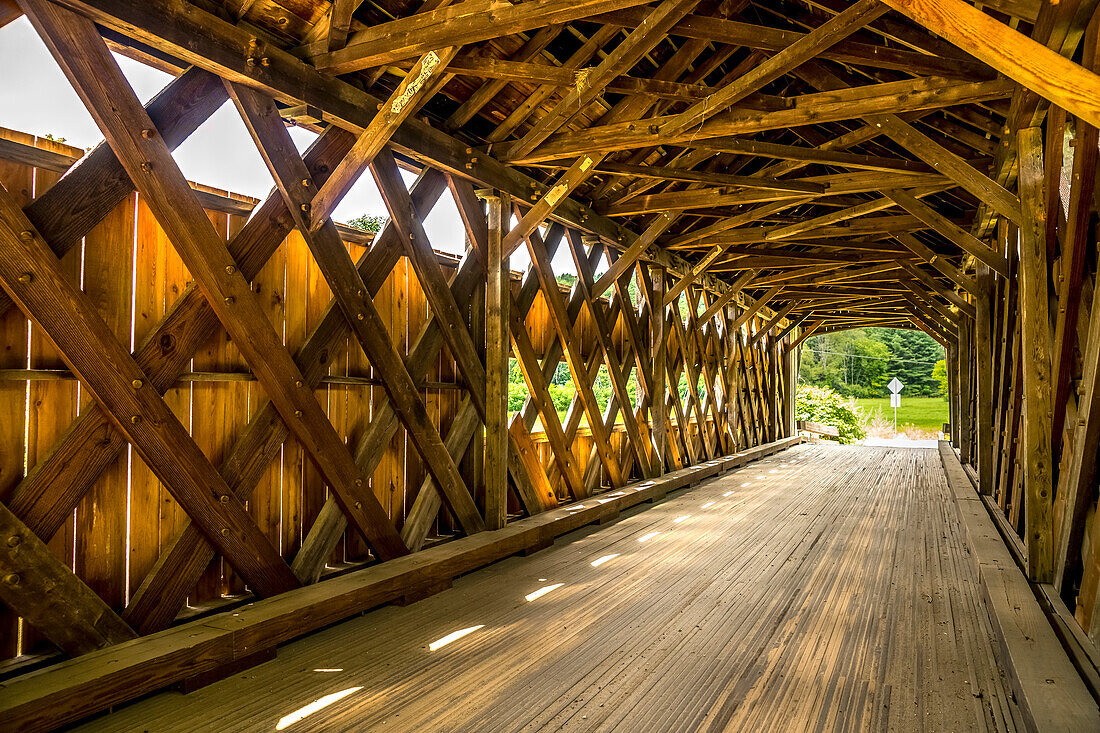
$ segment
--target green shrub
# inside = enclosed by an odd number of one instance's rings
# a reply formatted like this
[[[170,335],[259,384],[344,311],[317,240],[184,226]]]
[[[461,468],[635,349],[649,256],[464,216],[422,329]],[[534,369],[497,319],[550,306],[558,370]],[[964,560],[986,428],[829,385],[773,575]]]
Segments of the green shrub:
[[[828,387],[816,387],[804,384],[799,384],[796,391],[796,420],[804,420],[836,427],[839,432],[840,443],[849,443],[864,439],[866,435],[862,410]]]
[[[565,385],[554,384],[552,382],[548,387],[548,391],[557,413],[563,413],[567,411],[575,393],[575,389],[572,383]]]

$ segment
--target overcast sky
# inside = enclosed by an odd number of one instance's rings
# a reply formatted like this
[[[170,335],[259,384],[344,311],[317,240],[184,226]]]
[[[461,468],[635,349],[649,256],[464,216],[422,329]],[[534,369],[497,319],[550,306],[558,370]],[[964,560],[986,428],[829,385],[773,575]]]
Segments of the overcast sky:
[[[77,147],[90,148],[102,141],[102,134],[28,21],[24,17],[0,29],[0,68],[7,69],[0,77],[0,126],[40,136],[51,134]],[[184,175],[190,180],[262,199],[273,189],[273,180],[233,105],[227,102],[186,140],[173,154]],[[451,197],[445,193],[424,224],[432,245],[438,250],[460,254],[464,246],[464,230]],[[368,171],[360,178],[333,213],[334,220],[344,222],[363,214],[386,215],[386,208]],[[171,81],[170,75],[118,55],[114,57],[144,104]],[[576,273],[566,247],[561,249],[553,262],[556,273]],[[289,131],[299,149],[304,150],[317,136],[294,126]],[[524,270],[530,262],[523,247],[511,259],[512,269]],[[411,186],[414,176],[403,172],[407,184]]]

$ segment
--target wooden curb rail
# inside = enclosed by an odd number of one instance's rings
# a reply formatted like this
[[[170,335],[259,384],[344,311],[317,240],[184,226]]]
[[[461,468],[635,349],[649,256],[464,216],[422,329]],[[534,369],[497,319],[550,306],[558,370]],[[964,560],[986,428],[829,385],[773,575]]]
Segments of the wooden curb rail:
[[[1100,731],[1100,711],[1055,634],[1022,572],[1012,558],[983,503],[967,477],[954,451],[947,441],[939,441],[939,451],[948,483],[955,497],[957,509],[977,571],[987,611],[997,639],[1000,659],[1029,729],[1041,733],[1057,731]]]

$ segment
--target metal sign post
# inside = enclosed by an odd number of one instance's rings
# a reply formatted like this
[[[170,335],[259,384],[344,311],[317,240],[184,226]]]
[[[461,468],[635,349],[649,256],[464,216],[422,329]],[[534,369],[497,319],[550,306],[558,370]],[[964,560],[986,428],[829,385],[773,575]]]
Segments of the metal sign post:
[[[895,439],[897,435],[897,410],[900,405],[900,392],[904,386],[895,376],[887,385],[891,392],[891,405],[894,410],[894,421]]]

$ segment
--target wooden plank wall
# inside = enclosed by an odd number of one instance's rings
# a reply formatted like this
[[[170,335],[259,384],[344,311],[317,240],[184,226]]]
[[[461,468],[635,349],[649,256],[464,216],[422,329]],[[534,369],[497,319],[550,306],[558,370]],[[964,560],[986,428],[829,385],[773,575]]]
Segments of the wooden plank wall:
[[[1055,105],[1030,118],[1020,97],[1013,104],[1022,112],[1011,120],[1016,149],[1003,155],[996,173],[1006,183],[1019,175],[1016,186],[1024,215],[1020,226],[1002,219],[993,224],[980,218],[974,230],[1008,261],[1007,276],[976,267],[973,292],[961,294],[975,306],[975,319],[959,317],[958,355],[952,379],[958,417],[956,447],[1032,582],[1048,600],[1070,646],[1095,678],[1100,659],[1100,526],[1097,521],[1100,418],[1097,414],[1100,358],[1100,293],[1097,264],[1097,161],[1100,151],[1097,128]],[[1095,17],[1084,36],[1082,66],[1095,70],[1099,27]]]
[[[668,385],[677,385],[682,374],[695,381],[697,390],[668,390],[664,403],[671,439],[662,471],[673,470],[773,440],[786,434],[768,391],[782,388],[769,375],[783,374],[772,355],[784,345],[749,338],[764,321],[756,319],[732,333],[733,306],[721,310],[704,329],[693,335],[695,316],[707,309],[700,292],[688,291],[666,313]],[[102,474],[49,545],[58,558],[111,607],[121,612],[158,559],[188,518],[138,454],[129,448]],[[187,269],[143,199],[133,192],[62,260],[67,275],[80,285],[122,343],[132,350],[155,328],[192,281]],[[50,341],[15,307],[0,316],[0,501],[49,450],[91,397],[70,374]],[[267,396],[227,333],[220,328],[193,356],[189,369],[165,394],[166,402],[214,465],[219,465]],[[329,496],[325,482],[293,434],[264,474],[246,506],[262,532],[285,558],[292,559]],[[329,307],[332,294],[304,239],[292,230],[252,283],[264,311],[293,355]],[[328,376],[314,393],[342,439],[353,449],[385,395],[367,358],[353,337],[346,337],[329,353]],[[400,257],[374,299],[399,353],[406,357],[431,312],[426,296],[407,257]],[[404,429],[398,429],[370,478],[374,493],[399,530],[427,473]],[[421,386],[420,395],[442,435],[447,435],[464,393],[460,371],[445,345]],[[218,555],[189,596],[182,619],[246,593],[245,584]],[[50,643],[5,608],[0,608],[0,661],[51,653]],[[22,206],[42,194],[61,176],[58,171],[0,160],[0,181]],[[569,452],[597,490],[612,486],[599,462],[593,434],[576,403]],[[557,333],[541,290],[524,321],[538,359],[554,348]],[[574,499],[541,426],[536,422],[530,434],[558,502]],[[372,560],[367,544],[359,534],[348,529],[332,553],[328,565],[339,569]],[[604,363],[591,310],[582,307],[572,328],[587,363]],[[603,299],[604,310],[613,314],[609,344],[628,374],[635,361],[624,315]],[[620,415],[610,432],[611,453],[617,457],[626,478],[642,477]],[[78,158],[83,150],[1,128],[0,138]],[[219,235],[228,241],[245,224],[245,212],[206,211]],[[432,536],[445,538],[460,530],[444,508]],[[196,184],[197,189],[253,207],[256,200]],[[439,255],[448,280],[459,266],[455,258]],[[358,261],[369,245],[346,242],[352,261]],[[702,387],[706,373],[719,376],[713,395]],[[510,493],[508,512],[523,513],[523,505]],[[513,295],[520,293],[521,277],[513,272]],[[667,277],[659,268],[651,268],[647,277]],[[473,477],[475,469],[463,462],[464,476]],[[631,305],[644,314],[641,295]]]

